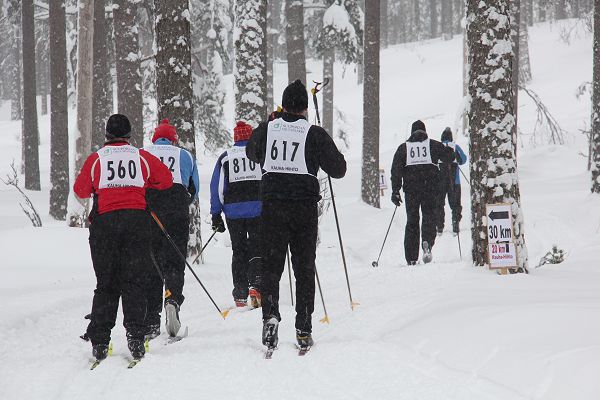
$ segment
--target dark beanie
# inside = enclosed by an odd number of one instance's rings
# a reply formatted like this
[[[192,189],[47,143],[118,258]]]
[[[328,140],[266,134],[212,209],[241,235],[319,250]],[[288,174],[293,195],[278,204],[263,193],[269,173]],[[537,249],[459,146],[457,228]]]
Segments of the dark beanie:
[[[451,142],[453,141],[453,137],[452,132],[450,127],[446,127],[444,131],[442,132],[441,139],[442,142],[447,141]]]
[[[131,125],[129,119],[125,115],[119,114],[115,114],[110,116],[108,120],[106,125],[106,129],[107,137],[116,138],[129,138],[131,131]]]
[[[282,100],[282,105],[284,109],[288,112],[295,113],[299,113],[307,109],[308,109],[308,93],[306,87],[300,80],[296,80],[288,85],[285,89],[283,93]]]
[[[419,130],[423,131],[427,131],[426,130],[425,124],[420,120],[417,120],[412,124],[411,133],[415,133],[414,132]]]

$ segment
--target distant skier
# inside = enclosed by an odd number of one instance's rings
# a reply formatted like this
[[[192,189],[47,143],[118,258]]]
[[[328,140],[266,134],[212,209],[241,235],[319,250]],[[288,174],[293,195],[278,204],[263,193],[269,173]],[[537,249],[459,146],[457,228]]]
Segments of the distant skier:
[[[284,269],[287,247],[291,249],[293,267],[296,280],[296,338],[300,346],[311,346],[313,342],[312,335],[312,314],[314,310],[315,282],[315,265],[318,224],[317,202],[321,199],[317,174],[320,168],[334,178],[342,178],[346,172],[346,161],[327,132],[320,127],[311,125],[307,120],[308,99],[307,88],[298,80],[289,85],[284,91],[282,100],[283,114],[270,122],[261,123],[256,129],[246,148],[249,160],[260,163],[264,172],[261,183],[261,191],[263,203],[261,231],[261,248],[263,264],[262,286],[263,344],[273,349],[278,344],[278,324],[281,319],[279,308],[279,283]]]
[[[150,245],[152,220],[146,209],[147,205],[145,198],[146,189],[164,190],[172,186],[172,176],[168,169],[155,157],[144,150],[139,150],[128,143],[132,126],[125,115],[115,114],[108,119],[106,127],[106,142],[103,147],[88,157],[76,179],[73,189],[78,198],[94,198],[93,206],[90,217],[89,241],[93,265],[97,281],[89,324],[86,332],[93,346],[92,352],[97,361],[107,357],[111,331],[115,324],[120,297],[122,301],[124,319],[123,324],[126,330],[128,347],[134,359],[141,359],[144,355],[145,317],[147,306],[145,291],[148,276],[151,272]]]
[[[198,198],[199,186],[198,171],[195,160],[190,152],[177,146],[178,140],[176,129],[166,118],[156,127],[152,140],[153,144],[145,149],[163,162],[171,172],[174,184],[169,190],[148,190],[146,196],[150,210],[155,212],[182,254],[186,255],[189,236],[189,204]],[[166,316],[166,330],[171,337],[176,336],[181,326],[179,312],[184,300],[183,292],[185,264],[157,225],[153,224],[152,252],[158,269],[152,268],[147,294],[148,310],[146,317],[147,330],[146,339],[152,339],[160,335],[161,314],[163,303],[163,278],[164,280],[164,304]]]
[[[445,202],[447,195],[449,205],[452,211],[452,229],[453,233],[458,234],[459,230],[459,224],[462,217],[461,194],[461,183],[459,165],[466,164],[467,158],[461,147],[457,144],[453,142],[452,128],[446,127],[441,136],[441,142],[448,147],[452,148],[455,153],[455,160],[450,163],[441,162],[439,165],[440,169],[440,181],[438,203],[436,217],[436,224],[438,236],[443,233],[445,218]]]
[[[437,141],[429,139],[423,121],[417,120],[412,124],[411,135],[407,141],[399,146],[395,154],[391,171],[392,191],[391,201],[397,206],[401,206],[402,200],[399,190],[404,189],[406,200],[406,206],[407,220],[404,239],[405,257],[408,265],[415,265],[419,257],[419,243],[423,251],[423,263],[429,263],[432,259],[431,251],[435,241],[436,233],[435,218],[440,174],[438,166],[439,162],[452,162],[454,155],[452,149]],[[422,231],[420,227],[420,210],[423,214]]]
[[[246,157],[246,145],[252,134],[252,127],[240,120],[234,129],[234,146],[222,154],[216,162],[210,185],[211,193],[211,202],[212,228],[219,232],[225,232],[225,225],[220,213],[224,212],[229,230],[232,246],[232,274],[234,288],[232,294],[237,307],[246,307],[248,296],[253,309],[261,306],[261,297],[259,289],[260,279],[260,266],[261,262],[259,244],[260,217],[262,207],[260,199],[260,184],[262,173],[260,166]]]

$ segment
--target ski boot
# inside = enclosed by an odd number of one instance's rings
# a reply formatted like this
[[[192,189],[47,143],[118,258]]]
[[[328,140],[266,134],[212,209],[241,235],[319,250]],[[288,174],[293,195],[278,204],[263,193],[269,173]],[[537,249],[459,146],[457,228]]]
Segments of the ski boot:
[[[409,261],[408,264],[408,266],[415,266],[417,265],[417,261]]]
[[[279,322],[276,317],[272,317],[263,321],[262,344],[270,348],[274,348],[277,347],[278,341],[278,326]]]
[[[427,241],[425,241],[422,243],[423,255],[423,263],[426,264],[431,262],[432,260],[432,255],[430,247]]]
[[[181,327],[181,323],[179,319],[179,312],[180,306],[173,300],[167,299],[165,302],[166,324],[166,328],[167,332],[171,337],[175,337]]]
[[[444,228],[442,225],[441,227],[437,227],[437,236],[440,237],[442,236]]]
[[[101,361],[107,358],[109,351],[109,346],[105,344],[97,344],[92,346],[92,354],[96,361]]]
[[[261,306],[261,295],[257,288],[253,287],[249,287],[250,306],[253,308],[260,308]]]
[[[128,348],[134,360],[140,360],[144,357],[146,349],[145,344],[143,340],[131,339],[128,338]]]
[[[247,300],[245,299],[234,299],[234,300],[236,307],[241,308],[246,307],[247,305]]]
[[[298,345],[301,348],[309,348],[313,346],[314,345],[314,341],[310,332],[304,332],[298,329],[296,329],[296,337]]]
[[[148,325],[147,328],[145,336],[145,340],[149,341],[154,339],[159,336],[160,336],[160,324],[151,324],[153,325]]]

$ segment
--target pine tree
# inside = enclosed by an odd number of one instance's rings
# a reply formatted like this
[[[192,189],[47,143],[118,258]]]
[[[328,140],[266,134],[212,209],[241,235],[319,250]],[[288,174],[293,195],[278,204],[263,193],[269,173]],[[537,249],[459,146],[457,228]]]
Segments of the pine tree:
[[[22,27],[22,48],[23,82],[23,140],[25,175],[25,188],[31,190],[40,190],[39,149],[39,138],[36,93],[36,68],[34,22],[34,4],[33,0],[23,0],[21,5]]]
[[[50,1],[49,6],[50,68],[50,77],[51,115],[50,119],[51,139],[51,165],[50,178],[51,182],[50,199],[50,215],[57,220],[65,220],[67,212],[67,203],[69,191],[69,158],[68,125],[67,76],[66,29],[64,1]]]
[[[113,101],[109,87],[112,86],[112,76],[111,78],[108,62],[108,48],[109,32],[105,15],[105,0],[95,0],[94,8],[93,66],[93,84],[92,91],[93,95],[92,106],[92,128],[91,135],[92,151],[96,151],[104,144],[104,134],[106,121],[112,112]]]
[[[142,80],[140,66],[141,62],[138,33],[139,28],[136,18],[139,0],[114,0],[117,7],[113,12],[114,18],[114,30],[116,49],[116,56],[118,111],[129,118],[132,127],[131,138],[131,144],[137,147],[143,146],[143,113]]]
[[[363,137],[362,172],[361,188],[362,200],[373,207],[380,208],[379,171],[379,131],[380,123],[379,112],[380,78],[380,28],[379,24],[380,14],[380,3],[376,1],[367,1],[365,12],[364,61],[363,114]]]
[[[288,81],[292,82],[299,78],[306,85],[306,63],[304,33],[304,9],[302,1],[296,0],[285,0],[287,24],[286,29],[286,36],[288,71]]]
[[[487,242],[485,204],[502,203],[511,204],[514,223],[514,240],[517,252],[518,270],[526,271],[528,258],[523,229],[523,214],[520,203],[520,193],[513,142],[515,125],[512,79],[513,52],[511,37],[511,25],[509,11],[509,0],[488,0],[482,8],[480,0],[467,0],[467,31],[469,66],[469,88],[470,106],[468,114],[469,124],[471,172],[472,236],[473,243],[472,254],[474,265],[481,266],[487,264]]]
[[[594,1],[594,29],[593,52],[593,78],[592,101],[591,131],[592,139],[591,147],[592,157],[592,182],[591,189],[593,193],[600,193],[600,1]]]
[[[235,5],[235,55],[236,59],[234,75],[236,84],[235,89],[235,111],[236,119],[244,121],[255,127],[268,115],[266,96],[267,90],[266,67],[267,46],[266,33],[266,0],[247,0],[245,1],[237,1]]]

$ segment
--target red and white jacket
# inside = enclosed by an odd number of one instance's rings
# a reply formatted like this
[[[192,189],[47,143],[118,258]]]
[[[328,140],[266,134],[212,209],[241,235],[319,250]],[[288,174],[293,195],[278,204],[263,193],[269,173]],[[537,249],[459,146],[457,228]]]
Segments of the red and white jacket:
[[[146,210],[146,189],[166,190],[173,186],[173,177],[168,168],[157,158],[143,149],[138,149],[124,141],[109,143],[99,150],[88,157],[74,183],[73,189],[78,198],[89,198],[94,194],[96,198],[97,213],[102,214],[113,211],[127,209]]]

